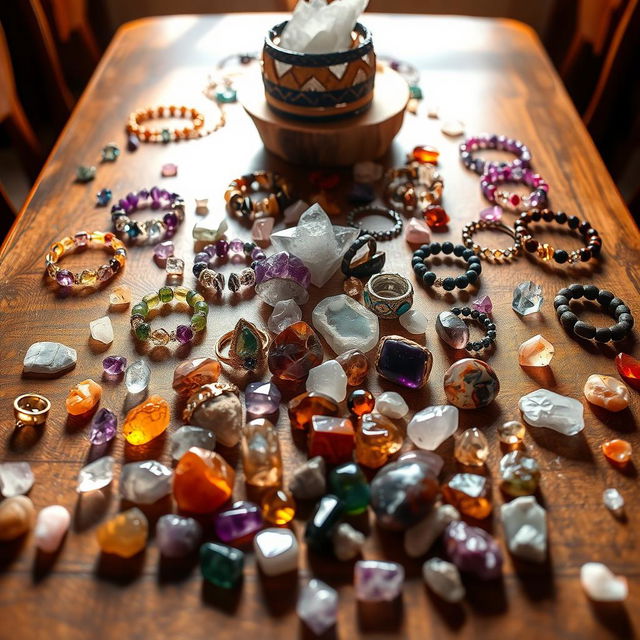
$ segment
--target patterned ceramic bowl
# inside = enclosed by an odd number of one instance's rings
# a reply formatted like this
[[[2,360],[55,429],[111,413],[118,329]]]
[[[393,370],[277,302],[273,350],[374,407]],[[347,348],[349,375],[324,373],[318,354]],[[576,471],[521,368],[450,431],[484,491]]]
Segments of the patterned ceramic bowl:
[[[345,51],[323,54],[309,54],[285,50],[278,45],[280,35],[287,22],[283,22],[272,28],[265,39],[262,58],[262,73],[267,104],[279,115],[289,118],[318,121],[325,121],[352,116],[362,113],[370,106],[373,96],[376,61],[371,35],[368,29],[359,23],[355,25],[352,35],[352,47]]]

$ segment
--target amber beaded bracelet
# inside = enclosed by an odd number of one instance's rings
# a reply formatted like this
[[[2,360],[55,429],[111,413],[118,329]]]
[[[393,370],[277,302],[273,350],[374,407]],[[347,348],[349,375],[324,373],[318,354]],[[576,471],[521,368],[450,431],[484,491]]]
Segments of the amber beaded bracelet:
[[[564,211],[554,212],[548,209],[538,210],[536,209],[521,213],[515,224],[515,233],[519,236],[526,251],[535,255],[545,261],[553,260],[560,264],[567,263],[587,262],[593,257],[599,257],[603,241],[597,231],[593,229],[588,221],[582,221],[576,216],[568,216]],[[539,221],[567,224],[570,229],[577,230],[585,242],[585,247],[569,252],[563,249],[557,249],[546,243],[540,243],[534,239],[529,227],[529,223]]]
[[[64,237],[60,241],[53,243],[45,257],[45,265],[48,275],[55,280],[60,286],[67,287],[74,285],[92,286],[97,282],[104,282],[110,279],[125,265],[127,252],[124,244],[113,233],[96,231],[92,232],[82,231],[70,236]],[[113,256],[108,262],[95,269],[85,269],[77,273],[61,268],[57,263],[64,256],[72,252],[89,248],[95,246],[100,246],[113,251]]]
[[[197,332],[203,331],[206,327],[209,308],[203,296],[196,291],[183,286],[174,288],[165,285],[156,292],[144,296],[141,301],[132,307],[130,320],[132,332],[137,339],[143,341],[151,340],[156,346],[165,345],[171,342],[178,342],[184,344],[191,342]],[[169,303],[173,301],[182,303],[186,302],[193,311],[189,325],[179,325],[175,331],[169,332],[163,328],[159,328],[152,331],[148,318],[149,312],[153,309],[159,307],[161,303]]]
[[[522,248],[522,243],[520,238],[513,229],[499,221],[493,221],[479,220],[467,224],[463,229],[462,234],[462,239],[464,246],[472,250],[478,255],[483,258],[492,258],[497,259],[517,257],[520,253]],[[514,241],[513,245],[504,249],[494,249],[480,245],[474,242],[472,237],[475,232],[488,230],[489,231],[493,230],[502,232],[510,236]]]
[[[291,204],[291,184],[279,174],[266,171],[255,171],[232,181],[225,192],[224,197],[230,210],[246,220],[252,222],[256,219],[264,217],[277,217],[287,207]],[[261,191],[267,192],[268,196],[258,200],[253,198],[249,194]]]
[[[414,212],[418,207],[441,203],[443,187],[443,180],[435,165],[427,163],[411,162],[405,166],[398,168],[390,169],[385,175],[384,198],[393,209],[398,209],[408,213]]]

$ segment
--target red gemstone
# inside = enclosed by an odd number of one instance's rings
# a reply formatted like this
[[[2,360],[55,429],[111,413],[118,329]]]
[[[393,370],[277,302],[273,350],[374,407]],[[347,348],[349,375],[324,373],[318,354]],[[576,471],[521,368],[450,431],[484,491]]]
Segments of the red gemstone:
[[[355,443],[355,435],[353,424],[349,419],[331,416],[313,415],[311,423],[311,427],[308,437],[308,457],[322,456],[327,463],[333,465],[348,462],[352,460]]]
[[[439,154],[438,150],[433,147],[424,145],[421,145],[414,148],[411,155],[412,159],[420,163],[424,163],[437,164],[438,162]]]
[[[519,202],[521,201],[520,196],[516,194],[512,194],[509,199],[511,206],[516,206],[521,203]]]
[[[635,389],[640,391],[640,361],[624,353],[619,353],[615,359],[616,366],[622,379]]]
[[[309,179],[312,185],[323,190],[331,190],[338,186],[340,179],[339,174],[325,171],[314,171],[309,174]]]
[[[445,229],[450,221],[450,219],[445,210],[440,205],[430,205],[424,209],[423,214],[424,219],[430,228],[435,229]]]

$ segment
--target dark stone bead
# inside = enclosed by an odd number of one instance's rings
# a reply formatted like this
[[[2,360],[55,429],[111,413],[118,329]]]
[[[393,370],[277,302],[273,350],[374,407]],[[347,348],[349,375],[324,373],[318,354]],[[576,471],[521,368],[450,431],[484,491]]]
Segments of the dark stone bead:
[[[453,307],[450,311],[456,315],[460,315],[462,311],[461,308],[457,307]]]
[[[554,251],[553,257],[555,261],[559,264],[563,264],[567,262],[569,257],[567,250],[559,249]]]
[[[624,305],[624,301],[617,297],[614,297],[609,303],[607,306],[607,309],[609,313],[614,314],[616,309],[619,305]]]
[[[472,318],[477,319],[479,318],[480,313],[477,309],[473,309],[472,311],[471,309],[471,314],[470,314]]]
[[[554,220],[555,216],[554,212],[550,210],[544,210],[542,213],[542,219],[546,222],[551,222]]]
[[[570,311],[566,311],[560,318],[560,321],[563,327],[568,330],[573,329],[574,325],[578,322],[578,318],[576,314]]]
[[[457,257],[462,257],[463,253],[466,251],[466,247],[463,246],[465,245],[455,245],[453,250],[453,254]]]
[[[587,221],[582,221],[579,226],[578,229],[581,233],[585,234],[590,228],[591,230],[591,224]]]
[[[584,294],[584,288],[582,284],[573,284],[569,286],[569,289],[571,293],[571,297],[575,299],[577,299],[581,298]]]
[[[475,351],[480,351],[483,347],[483,343],[479,341],[473,343],[473,347]]]
[[[450,254],[453,252],[454,246],[452,242],[447,241],[447,242],[442,243],[442,252],[445,254]]]
[[[590,228],[586,231],[586,236],[590,238],[597,237],[598,237],[598,232],[596,229]]]
[[[584,297],[589,300],[594,300],[598,297],[599,289],[595,285],[584,285]]]
[[[488,331],[489,330],[496,330],[496,326],[493,322],[489,324],[487,324],[485,325]]]
[[[531,220],[532,220],[537,222],[541,220],[542,216],[542,215],[541,211],[537,210],[533,210],[530,215]]]
[[[591,251],[593,257],[596,258],[600,256],[601,252],[601,245],[591,245],[590,243],[589,248]]]
[[[470,258],[474,257],[478,258],[475,256],[475,252],[471,249],[469,249],[465,248],[463,252],[461,257],[466,260],[469,261]]]
[[[193,265],[192,269],[194,277],[198,278],[200,274],[203,270],[207,268],[207,263],[203,262],[198,262]]]
[[[475,271],[479,276],[480,272],[481,274],[482,268],[481,264],[477,263],[473,263],[468,266],[468,270]]]
[[[634,326],[635,322],[633,316],[630,314],[624,313],[617,317],[617,321],[620,323],[624,322],[625,323],[629,324],[631,329]]]
[[[555,309],[562,305],[566,305],[569,303],[569,299],[566,296],[562,295],[557,295],[554,299],[553,304]]]
[[[318,552],[328,551],[331,547],[331,534],[338,524],[344,512],[344,502],[336,496],[331,494],[327,494],[320,499],[311,517],[308,521],[305,530],[305,538],[308,547]]]
[[[611,332],[609,328],[603,327],[605,328],[598,328],[595,332],[595,341],[604,343],[611,340]]]
[[[243,248],[245,254],[250,255],[252,251],[256,248],[256,244],[252,242],[245,242]]]
[[[423,274],[422,279],[423,284],[427,286],[432,286],[436,279],[436,275],[435,273],[431,271],[427,271],[427,272]]]
[[[487,333],[487,337],[494,339],[497,337],[497,332],[494,330],[489,330]]]
[[[492,338],[488,336],[482,339],[482,345],[486,348],[490,346],[492,342]]]
[[[438,242],[433,242],[430,247],[432,255],[438,255],[441,251],[442,248],[440,243]]]
[[[461,275],[455,278],[455,283],[456,287],[462,289],[466,288],[469,284],[469,280],[466,275]]]
[[[581,248],[579,251],[580,260],[583,262],[586,262],[590,260],[592,256],[591,251],[587,248]]]
[[[413,258],[411,263],[414,268],[418,265],[422,265],[424,264],[422,259],[420,257],[416,257],[414,258]]]
[[[564,296],[568,299],[571,299],[571,293],[569,289],[567,288],[563,288],[559,290],[556,295],[560,295]]]
[[[420,248],[413,253],[413,259],[415,259],[417,258],[421,260],[425,257],[425,253]]]
[[[469,265],[474,263],[481,264],[481,260],[480,257],[474,254],[474,255],[470,257],[467,261],[467,262]]]
[[[473,344],[472,342],[468,342],[465,346],[465,350],[470,351],[474,350],[473,349]]]
[[[560,224],[564,224],[568,221],[567,220],[568,217],[566,213],[562,211],[558,211],[555,215],[555,220]]]
[[[488,320],[488,318],[487,314],[483,312],[481,313],[479,312],[477,316],[474,316],[472,311],[472,317],[477,317],[478,321],[484,323]]]
[[[564,313],[568,311],[571,311],[571,307],[568,305],[561,305],[556,308],[557,317],[558,316],[559,317]]]
[[[479,276],[477,272],[475,271],[470,270],[465,273],[465,274],[470,284],[471,283],[472,284],[476,282]]]
[[[427,269],[426,265],[422,264],[419,264],[414,267],[414,272],[420,277],[426,273]]]
[[[618,323],[609,328],[612,341],[619,341],[624,339],[627,335],[631,327],[626,323]]]
[[[594,326],[587,323],[583,321],[578,320],[574,325],[573,329],[575,334],[583,338],[588,339],[593,339],[596,333],[596,329]]]
[[[630,314],[631,312],[627,305],[623,304],[616,306],[614,313],[615,316],[618,317],[622,314]]]
[[[456,280],[452,277],[447,277],[443,279],[442,286],[445,291],[451,291],[455,289],[456,285]]]
[[[580,219],[576,216],[570,216],[568,219],[568,226],[572,229],[577,229],[580,223]]]
[[[614,299],[614,294],[607,290],[600,290],[597,296],[597,301],[604,307],[608,306],[610,302]]]
[[[468,307],[464,307],[461,312],[463,316],[469,316],[471,313],[471,309]]]
[[[419,247],[418,251],[422,251],[425,255],[429,255],[430,253],[430,245],[426,244],[424,244]]]
[[[526,240],[524,244],[525,249],[529,252],[533,253],[537,250],[539,245],[538,241],[532,238]]]

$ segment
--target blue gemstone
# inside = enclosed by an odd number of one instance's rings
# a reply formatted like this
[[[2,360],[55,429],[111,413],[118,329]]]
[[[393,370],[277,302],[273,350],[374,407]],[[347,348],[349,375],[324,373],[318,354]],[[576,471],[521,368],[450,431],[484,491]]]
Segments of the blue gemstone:
[[[111,201],[112,197],[112,193],[111,189],[104,188],[97,193],[97,203],[96,201],[97,206],[106,206]]]
[[[408,302],[403,302],[396,310],[396,314],[399,316],[403,314],[408,311],[411,307],[411,304]]]
[[[237,100],[237,93],[232,87],[228,87],[224,89],[216,92],[215,96],[217,101],[223,103],[235,103]]]

